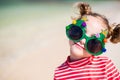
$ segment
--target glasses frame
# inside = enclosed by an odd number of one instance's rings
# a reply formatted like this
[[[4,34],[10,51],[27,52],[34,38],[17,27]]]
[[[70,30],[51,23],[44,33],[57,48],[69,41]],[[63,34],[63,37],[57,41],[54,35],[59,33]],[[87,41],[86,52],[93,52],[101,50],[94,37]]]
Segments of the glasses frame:
[[[78,42],[83,39],[86,39],[86,41],[84,45],[86,50],[88,51],[86,52],[90,52],[89,53],[96,56],[102,54],[103,53],[103,49],[105,49],[105,44],[103,40],[104,40],[105,36],[102,32],[100,34],[99,32],[99,37],[97,37],[94,35],[90,37],[86,35],[86,29],[87,25],[83,25],[81,24],[86,24],[84,20],[76,20],[76,23],[75,24],[71,24],[67,26],[66,27],[66,34],[68,38],[74,42]],[[102,48],[99,52],[95,53],[94,53],[90,51],[89,50],[87,46],[88,42],[93,39],[97,39],[99,42],[100,40],[100,42],[102,46]],[[70,28],[74,26],[76,26],[80,28],[83,32],[83,33],[82,37],[76,40],[72,39],[69,34],[69,30],[72,29]]]

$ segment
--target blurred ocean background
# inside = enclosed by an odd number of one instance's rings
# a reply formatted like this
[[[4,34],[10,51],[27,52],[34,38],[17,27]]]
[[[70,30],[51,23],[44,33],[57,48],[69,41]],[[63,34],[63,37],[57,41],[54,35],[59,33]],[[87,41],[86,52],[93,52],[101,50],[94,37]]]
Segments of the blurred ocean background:
[[[0,0],[0,80],[53,80],[54,72],[55,68],[65,61],[67,57],[69,54],[69,48],[68,39],[66,38],[65,31],[65,26],[71,23],[71,16],[76,16],[73,6],[74,3],[79,1],[83,2],[87,2],[91,5],[93,12],[96,12],[104,15],[107,17],[111,24],[114,23],[120,23],[120,1],[118,0],[99,0],[101,1],[95,0],[45,0]],[[107,56],[112,59],[114,63],[119,70],[120,72],[120,43],[118,44],[113,44],[109,42],[106,44],[107,52],[103,54],[103,55]]]

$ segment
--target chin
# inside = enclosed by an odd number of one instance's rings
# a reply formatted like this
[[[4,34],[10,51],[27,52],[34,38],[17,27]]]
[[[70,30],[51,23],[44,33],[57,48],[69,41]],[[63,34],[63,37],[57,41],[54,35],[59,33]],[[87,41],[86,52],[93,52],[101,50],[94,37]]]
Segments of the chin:
[[[74,47],[70,49],[70,54],[75,57],[87,57],[92,55],[90,54],[84,50],[82,50]]]
[[[75,49],[71,49],[70,51],[71,55],[83,57],[81,56],[84,56],[84,51],[83,50]]]

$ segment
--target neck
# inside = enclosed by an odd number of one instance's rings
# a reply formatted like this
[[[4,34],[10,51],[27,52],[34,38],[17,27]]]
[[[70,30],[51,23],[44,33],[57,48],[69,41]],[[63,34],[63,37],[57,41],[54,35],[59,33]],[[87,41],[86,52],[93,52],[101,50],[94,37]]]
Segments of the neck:
[[[76,61],[84,58],[85,57],[75,57],[70,55],[70,62]]]
[[[88,58],[89,57],[93,55],[86,56],[83,56],[79,57],[81,56],[76,56],[70,55],[70,62],[76,61],[84,58]]]

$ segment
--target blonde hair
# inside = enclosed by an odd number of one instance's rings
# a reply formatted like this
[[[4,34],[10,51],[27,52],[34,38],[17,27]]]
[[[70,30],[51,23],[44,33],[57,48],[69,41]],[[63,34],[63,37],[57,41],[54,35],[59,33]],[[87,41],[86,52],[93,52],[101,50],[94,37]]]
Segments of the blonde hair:
[[[79,12],[79,16],[78,19],[82,19],[80,18],[85,15],[90,15],[95,17],[99,17],[103,19],[103,21],[106,25],[108,30],[108,33],[107,38],[110,38],[110,40],[112,43],[116,43],[120,42],[120,24],[114,25],[115,24],[111,25],[110,26],[109,22],[105,16],[97,13],[92,12],[91,6],[87,3],[83,2],[78,2],[77,5],[74,5],[78,8]],[[113,27],[114,27],[114,28],[113,29]]]

